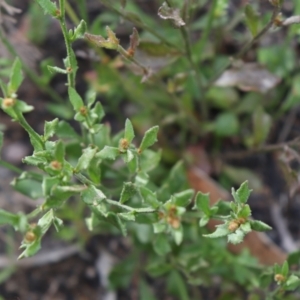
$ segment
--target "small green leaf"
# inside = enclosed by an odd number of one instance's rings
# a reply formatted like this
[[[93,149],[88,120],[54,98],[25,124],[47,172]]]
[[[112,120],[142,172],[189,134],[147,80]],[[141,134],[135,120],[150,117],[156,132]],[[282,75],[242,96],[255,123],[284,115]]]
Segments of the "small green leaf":
[[[130,199],[136,192],[137,190],[135,185],[131,182],[127,182],[123,183],[123,188],[121,193],[120,202],[120,203],[124,203]]]
[[[135,136],[133,127],[131,121],[128,119],[126,119],[125,126],[125,130],[124,137],[128,142],[130,144]]]
[[[162,151],[160,150],[157,152],[147,149],[143,151],[143,155],[140,156],[140,169],[144,172],[148,172],[152,170],[157,166],[161,159]]]
[[[264,232],[262,231],[272,230],[272,227],[271,227],[263,222],[255,220],[251,220],[249,221],[251,226],[252,230],[257,231]]]
[[[50,73],[55,74],[53,73],[67,74],[67,70],[65,69],[60,68],[55,66],[49,66],[51,65],[47,66],[48,69]]]
[[[41,230],[41,235],[44,235],[50,227],[54,218],[54,213],[52,209],[51,209],[41,218],[40,218],[37,224]]]
[[[281,270],[281,274],[285,277],[287,277],[289,272],[289,265],[287,261],[285,261],[282,266]]]
[[[273,124],[271,116],[265,112],[262,106],[260,106],[252,113],[253,119],[253,140],[254,146],[257,146],[262,144],[267,138]]]
[[[238,217],[246,219],[251,216],[251,209],[249,205],[247,203],[245,206],[244,204],[242,208],[238,213]]]
[[[300,281],[299,277],[293,274],[289,276],[285,284],[286,286],[286,288],[284,288],[288,291],[292,291],[299,287],[300,285]]]
[[[251,230],[251,226],[250,222],[246,222],[246,223],[240,225],[240,229],[246,234],[250,232],[251,232],[252,228]]]
[[[89,166],[97,151],[97,148],[87,147],[89,148],[84,149],[82,155],[79,157],[78,162],[75,168],[76,170],[77,171],[86,170]]]
[[[57,118],[53,120],[48,122],[47,121],[45,122],[44,131],[44,140],[47,140],[55,134],[58,124],[59,120]]]
[[[237,229],[235,232],[228,235],[228,242],[233,244],[237,244],[242,242],[245,235],[245,234],[241,229]]]
[[[145,203],[150,205],[150,206],[154,208],[158,208],[160,206],[160,202],[157,199],[157,198],[156,194],[149,189],[143,186],[141,186],[139,187],[140,193]]]
[[[55,145],[54,153],[54,157],[58,162],[63,163],[64,161],[65,150],[65,146],[62,140],[59,140]]]
[[[57,15],[57,12],[58,10],[54,2],[53,2],[49,0],[36,0],[38,3],[43,9],[45,14],[49,14],[54,17],[58,16]]]
[[[10,80],[8,84],[8,95],[11,96],[12,96],[12,94],[16,93],[23,80],[22,67],[22,66],[21,62],[19,58],[16,58],[13,64],[10,76]]]
[[[157,222],[159,223],[154,223],[153,226],[154,233],[160,233],[165,232],[165,231],[167,228],[167,224],[162,222]]]
[[[74,33],[72,40],[73,41],[77,39],[82,38],[87,30],[87,25],[85,21],[83,20],[81,20],[78,26],[75,28]]]
[[[84,105],[83,101],[81,97],[74,88],[70,87],[68,89],[69,98],[74,109],[74,110],[78,112]]]
[[[247,202],[252,190],[249,189],[248,185],[248,181],[244,181],[246,182],[242,183],[238,190],[237,189],[236,193],[234,189],[232,189],[232,194],[236,202],[239,203],[243,204]]]
[[[217,238],[225,236],[231,233],[228,228],[228,226],[225,222],[225,224],[221,224],[216,226],[217,228],[213,233],[209,234],[204,234],[203,236],[210,238]]]
[[[127,221],[135,221],[135,212],[127,212],[125,213],[118,213],[118,216],[123,219]]]
[[[120,153],[118,148],[115,147],[105,146],[102,150],[97,153],[96,156],[97,158],[106,159],[115,160]]]
[[[196,208],[201,211],[203,211],[206,216],[210,216],[210,204],[209,193],[203,194],[205,193],[199,192],[198,192],[195,199],[195,204],[193,208],[193,209],[197,209]]]
[[[173,203],[177,206],[186,207],[191,201],[194,194],[194,190],[193,189],[190,189],[183,191],[179,193],[174,194],[173,197]]]
[[[91,185],[81,193],[82,200],[87,204],[90,205],[97,205],[103,201],[106,197],[101,190],[97,189],[95,186]]]
[[[26,225],[22,225],[22,223],[27,223],[26,218],[23,214],[14,214],[6,211],[2,209],[0,209],[0,225],[9,225],[13,226],[15,230],[23,231],[25,226]],[[25,217],[25,219],[23,218]],[[20,222],[21,221],[23,222]]]
[[[230,112],[223,112],[225,113],[220,113],[217,118],[214,125],[215,131],[218,136],[225,137],[231,136],[237,134],[239,130],[239,122],[236,115]]]
[[[146,131],[141,143],[139,149],[141,152],[147,148],[153,145],[157,140],[157,135],[159,127],[157,126],[155,126]]]
[[[200,225],[198,226],[203,227],[209,222],[210,218],[206,215],[205,215],[200,219],[199,224]]]
[[[168,242],[168,237],[164,234],[158,234],[153,241],[153,248],[156,253],[161,256],[163,256],[167,254],[171,251],[171,247],[169,241]]]
[[[53,224],[57,232],[59,232],[63,225],[63,221],[60,219],[56,217],[54,217],[53,222]]]
[[[180,245],[182,243],[183,239],[183,228],[181,224],[180,227],[175,229],[173,228],[172,228],[171,232],[175,241],[176,245]]]
[[[247,26],[249,29],[252,35],[252,36],[256,36],[258,32],[259,22],[259,17],[258,15],[250,4],[248,4],[245,6],[245,10],[246,22]]]

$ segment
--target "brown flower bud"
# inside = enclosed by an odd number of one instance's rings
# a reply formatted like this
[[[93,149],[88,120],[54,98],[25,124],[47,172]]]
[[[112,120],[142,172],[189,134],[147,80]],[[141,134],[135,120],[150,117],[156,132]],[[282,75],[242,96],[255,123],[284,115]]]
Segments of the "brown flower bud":
[[[36,234],[34,232],[30,231],[28,231],[25,235],[25,241],[29,243],[31,243],[35,241],[36,239]]]
[[[50,164],[51,168],[55,170],[61,170],[62,168],[62,164],[58,161],[52,161]]]
[[[281,274],[275,274],[274,279],[277,283],[281,283],[285,281],[285,276],[284,276]]]
[[[231,221],[228,226],[229,231],[234,232],[239,228],[240,224],[235,220],[233,221]]]
[[[2,104],[3,109],[6,109],[14,106],[16,102],[16,100],[12,98],[4,98]]]

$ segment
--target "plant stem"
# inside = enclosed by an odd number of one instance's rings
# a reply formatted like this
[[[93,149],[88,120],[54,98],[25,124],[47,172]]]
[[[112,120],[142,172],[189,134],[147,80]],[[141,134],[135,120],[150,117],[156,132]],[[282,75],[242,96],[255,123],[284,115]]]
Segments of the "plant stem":
[[[241,159],[245,157],[256,153],[263,152],[271,152],[279,150],[284,150],[285,147],[289,147],[298,146],[300,145],[300,138],[295,139],[288,142],[270,145],[262,146],[257,148],[241,151],[237,151],[225,154],[222,155],[222,158],[227,159]]]
[[[59,0],[60,10],[60,14],[61,14],[58,20],[59,20],[61,28],[64,38],[67,54],[67,58],[66,59],[71,70],[67,72],[68,82],[68,86],[71,87],[75,88],[75,80],[76,68],[72,63],[72,56],[74,56],[71,46],[71,43],[68,34],[65,17],[65,0]]]
[[[150,208],[135,208],[122,204],[119,202],[114,200],[108,199],[104,199],[104,201],[111,205],[117,206],[123,209],[131,212],[144,213],[152,213],[157,211],[156,209]]]

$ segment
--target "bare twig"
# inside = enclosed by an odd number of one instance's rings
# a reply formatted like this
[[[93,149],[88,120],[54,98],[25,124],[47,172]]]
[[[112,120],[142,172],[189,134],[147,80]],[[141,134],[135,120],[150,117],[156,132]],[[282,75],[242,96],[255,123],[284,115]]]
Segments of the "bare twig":
[[[237,151],[223,154],[222,157],[224,159],[238,159],[245,158],[245,157],[256,153],[271,152],[279,150],[284,150],[285,146],[286,147],[300,146],[300,137],[295,139],[288,142],[275,144],[267,145],[247,150]]]

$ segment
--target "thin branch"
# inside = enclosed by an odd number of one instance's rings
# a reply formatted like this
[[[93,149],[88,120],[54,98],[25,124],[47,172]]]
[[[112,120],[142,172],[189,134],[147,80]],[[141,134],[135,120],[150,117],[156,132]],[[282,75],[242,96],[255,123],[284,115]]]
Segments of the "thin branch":
[[[222,157],[224,159],[241,159],[253,154],[260,153],[272,152],[280,150],[284,150],[285,146],[286,147],[300,146],[300,139],[299,137],[295,139],[288,142],[275,144],[267,145],[252,149],[232,152],[223,154]]]

